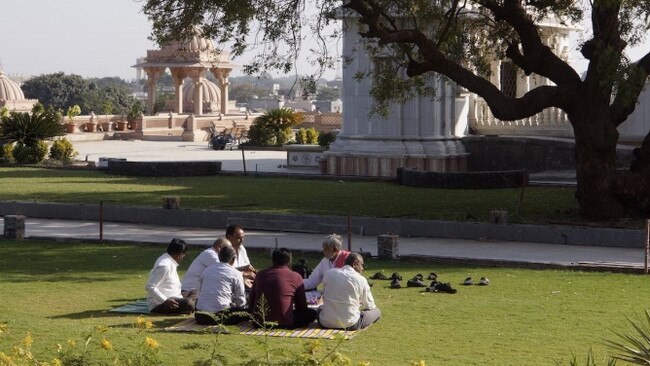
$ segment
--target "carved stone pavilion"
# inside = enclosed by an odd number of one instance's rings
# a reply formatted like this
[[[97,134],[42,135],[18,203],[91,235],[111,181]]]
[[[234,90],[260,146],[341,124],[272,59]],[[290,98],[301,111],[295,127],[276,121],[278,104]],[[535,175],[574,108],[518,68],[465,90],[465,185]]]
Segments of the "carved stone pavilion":
[[[193,114],[199,116],[204,114],[204,107],[212,113],[217,112],[224,114],[228,114],[228,102],[229,74],[237,65],[231,63],[229,52],[216,49],[214,42],[210,39],[196,34],[191,40],[169,44],[158,50],[148,50],[144,61],[133,66],[144,70],[147,76],[148,111],[152,111],[156,100],[156,86],[158,79],[162,76],[166,69],[170,71],[175,88],[174,105],[174,112],[181,114],[185,111],[184,105],[192,103],[193,107]],[[218,93],[214,92],[213,84],[204,77],[209,70],[218,82]],[[191,85],[183,88],[183,81],[187,78],[191,78]],[[210,93],[208,103],[204,103],[206,94]],[[219,107],[217,111],[213,110],[216,102]],[[192,96],[184,96],[188,91]]]

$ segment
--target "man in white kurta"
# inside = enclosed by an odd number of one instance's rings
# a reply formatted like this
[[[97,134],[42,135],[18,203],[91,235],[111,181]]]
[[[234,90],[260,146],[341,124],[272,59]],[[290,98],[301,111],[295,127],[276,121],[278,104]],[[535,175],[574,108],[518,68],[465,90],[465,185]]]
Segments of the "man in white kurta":
[[[231,313],[238,311],[246,311],[246,299],[243,275],[233,265],[235,256],[235,252],[233,246],[225,246],[220,250],[219,255],[220,262],[209,267],[203,272],[200,278],[200,286],[199,297],[196,307],[195,319],[198,324],[210,325],[218,323],[220,321],[224,324],[234,324],[247,318]],[[209,314],[203,314],[199,312],[205,312]]]
[[[198,291],[200,283],[200,277],[205,269],[219,262],[219,258],[218,253],[223,246],[231,245],[230,241],[224,237],[220,237],[214,242],[213,246],[200,253],[191,264],[183,278],[181,284],[182,293],[188,293],[194,290]]]
[[[234,266],[237,270],[241,271],[245,281],[245,286],[249,288],[251,287],[256,274],[256,269],[252,266],[247,254],[246,250],[243,244],[245,237],[244,231],[241,225],[235,224],[227,226],[226,233],[226,237],[231,243],[236,252],[236,256]]]
[[[315,290],[321,283],[327,271],[333,268],[342,268],[346,259],[350,252],[342,249],[342,240],[340,235],[336,234],[330,234],[322,241],[322,248],[324,257],[312,272],[307,279],[304,280],[304,284],[306,291]]]
[[[194,310],[194,299],[182,297],[181,289],[181,283],[177,271],[178,265],[185,255],[186,251],[186,245],[184,241],[179,239],[173,239],[169,245],[166,252],[157,259],[152,269],[146,286],[148,304],[150,312],[161,313],[188,313]]]
[[[326,272],[323,281],[324,286],[322,299],[323,303],[320,309],[318,320],[322,327],[354,330],[366,328],[381,318],[381,312],[376,306],[367,280],[360,274],[363,270],[363,257],[357,253],[350,253],[347,258],[343,267],[339,269],[335,268]]]

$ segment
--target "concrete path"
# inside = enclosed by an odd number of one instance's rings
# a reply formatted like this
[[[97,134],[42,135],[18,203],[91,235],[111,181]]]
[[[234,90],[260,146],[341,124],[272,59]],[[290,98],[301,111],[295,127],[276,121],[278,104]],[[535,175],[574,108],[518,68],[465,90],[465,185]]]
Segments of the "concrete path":
[[[404,256],[420,256],[453,259],[470,263],[505,264],[512,262],[524,265],[541,266],[546,265],[576,267],[582,266],[621,269],[639,269],[643,267],[644,249],[562,245],[518,242],[495,242],[431,238],[412,238],[400,237],[399,242],[399,255]],[[181,238],[194,245],[208,245],[224,233],[212,230],[166,227],[105,222],[103,228],[104,240],[111,241],[158,243],[165,245],[174,237]],[[28,218],[26,222],[26,237],[31,238],[43,238],[77,240],[99,240],[99,226],[98,222],[63,220],[33,219]],[[245,245],[250,248],[273,248],[277,245],[299,250],[312,251],[320,251],[323,234],[252,231],[247,230]],[[377,254],[377,237],[352,236],[352,250]],[[3,218],[0,223],[4,227]]]

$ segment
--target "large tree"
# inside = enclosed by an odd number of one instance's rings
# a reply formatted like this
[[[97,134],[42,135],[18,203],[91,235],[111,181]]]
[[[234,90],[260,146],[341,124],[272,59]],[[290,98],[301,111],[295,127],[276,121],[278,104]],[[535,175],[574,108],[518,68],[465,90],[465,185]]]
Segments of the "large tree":
[[[67,75],[62,72],[51,74],[44,74],[27,80],[21,87],[26,97],[37,99],[45,106],[51,106],[58,110],[64,110],[73,105],[81,105],[83,102],[82,94],[89,89],[91,83],[82,77],[74,74]]]
[[[650,52],[638,60],[628,60],[624,53],[627,48],[641,42],[649,26],[650,0],[319,0],[148,0],[143,8],[154,22],[154,38],[163,43],[185,38],[194,31],[193,25],[200,23],[202,32],[221,41],[234,39],[234,55],[241,54],[249,44],[248,34],[255,33],[263,48],[250,69],[269,67],[284,68],[298,56],[304,37],[303,29],[322,29],[336,9],[353,12],[361,25],[361,35],[375,54],[382,57],[381,67],[375,68],[373,93],[379,105],[386,105],[395,96],[405,96],[399,89],[425,91],[423,80],[435,73],[441,74],[480,96],[486,101],[497,119],[514,120],[532,116],[549,107],[558,107],[566,112],[574,129],[576,147],[577,197],[582,216],[599,219],[617,218],[625,214],[649,209],[650,185],[650,136],[644,140],[630,171],[617,171],[615,165],[618,136],[617,128],[633,111],[650,69]],[[589,24],[591,33],[579,49],[589,64],[583,78],[565,61],[544,44],[537,22],[546,18],[554,18],[569,24]],[[547,78],[554,84],[537,87],[516,98],[506,95],[489,81],[489,65],[494,57],[509,60],[527,75],[534,74]],[[317,9],[321,16],[303,16],[305,9]],[[401,81],[395,79],[401,67],[409,79]],[[320,59],[323,65],[329,64],[326,57]]]

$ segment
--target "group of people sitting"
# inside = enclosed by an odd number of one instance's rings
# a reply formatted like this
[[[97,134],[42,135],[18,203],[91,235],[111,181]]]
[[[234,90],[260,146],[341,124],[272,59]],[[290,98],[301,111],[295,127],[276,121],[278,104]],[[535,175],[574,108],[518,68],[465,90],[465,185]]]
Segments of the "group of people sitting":
[[[145,287],[150,311],[154,313],[193,313],[198,324],[210,325],[222,323],[228,325],[251,319],[260,326],[271,321],[281,328],[292,329],[302,327],[316,320],[322,327],[353,330],[366,328],[380,318],[381,312],[376,306],[367,280],[361,274],[364,268],[364,259],[360,254],[343,250],[341,238],[338,234],[327,235],[322,244],[324,257],[306,280],[299,274],[291,270],[292,255],[289,249],[281,248],[272,251],[272,267],[258,272],[251,264],[243,244],[245,234],[241,225],[228,225],[225,237],[218,238],[212,246],[201,253],[191,264],[182,280],[178,277],[177,268],[188,248],[183,240],[173,239],[164,254],[157,259]],[[318,289],[322,290],[321,305],[317,308],[308,307],[306,292]]]

